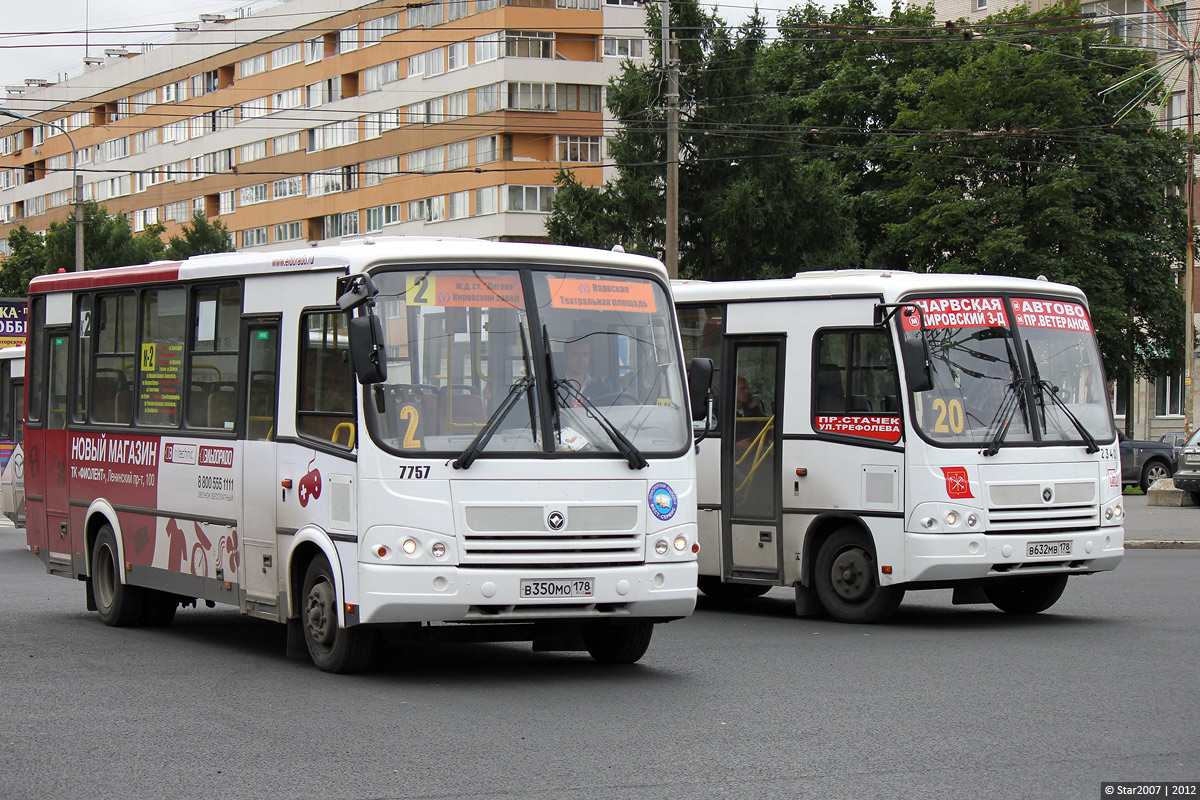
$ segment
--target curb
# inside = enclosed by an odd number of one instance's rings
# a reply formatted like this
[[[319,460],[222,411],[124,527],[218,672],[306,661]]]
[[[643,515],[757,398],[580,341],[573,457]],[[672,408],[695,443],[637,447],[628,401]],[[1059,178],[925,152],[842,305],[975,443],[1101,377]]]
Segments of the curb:
[[[1139,541],[1127,541],[1123,544],[1126,549],[1200,549],[1200,541],[1179,541],[1141,540]]]

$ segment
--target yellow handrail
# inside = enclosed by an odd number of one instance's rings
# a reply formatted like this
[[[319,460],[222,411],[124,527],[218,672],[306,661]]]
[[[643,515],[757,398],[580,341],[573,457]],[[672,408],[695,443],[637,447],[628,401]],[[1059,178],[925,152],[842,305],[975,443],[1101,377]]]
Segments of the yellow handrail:
[[[349,433],[347,447],[349,449],[353,449],[355,444],[356,432],[356,427],[354,423],[348,422],[342,422],[337,424],[331,437],[331,441],[336,444],[338,443],[338,438],[341,431],[345,428]]]

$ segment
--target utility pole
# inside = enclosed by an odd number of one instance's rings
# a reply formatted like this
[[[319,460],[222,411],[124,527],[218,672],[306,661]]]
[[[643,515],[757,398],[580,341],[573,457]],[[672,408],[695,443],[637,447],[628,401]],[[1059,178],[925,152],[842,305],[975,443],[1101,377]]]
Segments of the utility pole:
[[[671,55],[670,18],[670,0],[662,0],[661,28],[662,50],[662,65],[667,81],[666,106],[666,132],[665,155],[666,174],[665,187],[666,200],[665,223],[665,265],[670,279],[678,278],[678,230],[679,136],[679,86],[678,63]]]
[[[1195,251],[1195,158],[1194,119],[1195,60],[1196,55],[1194,50],[1187,59],[1188,80],[1186,101],[1188,109],[1186,198],[1188,219],[1184,278],[1185,298],[1185,330],[1183,375],[1184,379],[1183,392],[1185,432],[1190,435],[1193,428],[1194,358],[1194,302],[1195,288],[1194,283]]]

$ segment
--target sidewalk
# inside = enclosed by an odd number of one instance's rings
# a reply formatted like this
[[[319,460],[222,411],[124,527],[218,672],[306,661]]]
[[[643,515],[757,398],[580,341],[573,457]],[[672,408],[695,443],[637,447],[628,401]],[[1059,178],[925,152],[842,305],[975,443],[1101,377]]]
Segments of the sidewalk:
[[[1148,505],[1148,498],[1143,495],[1123,495],[1126,512],[1125,533],[1125,547],[1131,549],[1200,549],[1200,507],[1165,507]]]

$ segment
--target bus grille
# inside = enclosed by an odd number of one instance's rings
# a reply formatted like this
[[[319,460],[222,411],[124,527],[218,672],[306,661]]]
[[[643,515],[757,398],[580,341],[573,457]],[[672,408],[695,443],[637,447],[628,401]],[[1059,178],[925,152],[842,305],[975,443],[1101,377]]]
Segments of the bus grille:
[[[989,509],[989,531],[997,533],[1042,530],[1060,530],[1090,528],[1099,526],[1099,514],[1096,506],[1090,504],[1083,506],[1072,506]]]
[[[638,508],[632,505],[612,506],[580,505],[566,507],[564,527],[556,532],[546,527],[546,512],[542,506],[477,506],[465,508],[465,528],[461,537],[461,564],[524,565],[572,563],[578,565],[640,562],[644,560],[644,536],[638,530]]]

